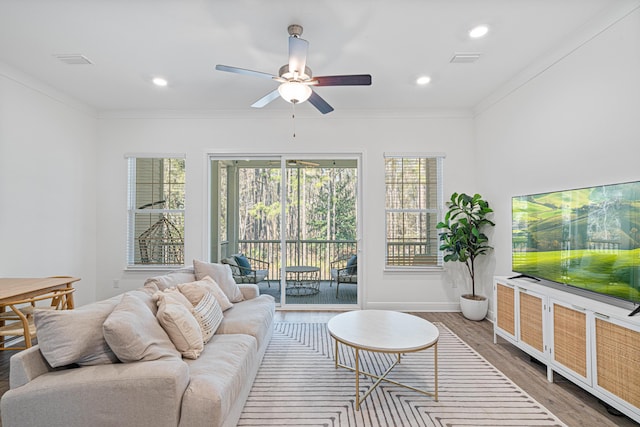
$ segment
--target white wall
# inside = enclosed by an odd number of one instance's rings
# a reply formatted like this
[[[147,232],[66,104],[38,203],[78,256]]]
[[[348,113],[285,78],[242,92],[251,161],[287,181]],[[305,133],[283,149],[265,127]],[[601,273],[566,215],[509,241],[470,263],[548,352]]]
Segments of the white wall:
[[[303,117],[299,111],[296,121],[296,139],[292,138],[293,123],[289,114],[263,110],[226,113],[200,113],[146,117],[141,114],[127,113],[104,115],[99,122],[98,209],[98,297],[105,297],[142,285],[144,278],[154,273],[124,272],[125,260],[124,256],[126,221],[126,153],[185,153],[187,157],[187,206],[185,240],[185,261],[207,258],[206,214],[207,190],[207,153],[362,153],[364,158],[362,207],[363,215],[364,304],[368,307],[386,307],[404,309],[457,309],[457,293],[446,282],[444,273],[418,274],[384,273],[384,152],[445,152],[445,195],[455,191],[474,192],[473,121],[469,113],[451,112],[445,114],[385,112],[364,115],[336,110],[329,116],[321,116],[311,109]],[[119,280],[119,289],[113,289],[113,280]]]
[[[495,211],[495,274],[502,275],[511,274],[511,196],[595,185],[640,180],[640,11],[636,11],[616,22],[540,73],[523,82],[519,87],[476,116],[477,155],[482,192],[490,200]]]
[[[75,298],[78,305],[95,300],[95,233],[96,227],[95,162],[96,120],[93,112],[5,65],[0,65],[0,277],[37,277],[53,275],[71,275],[80,277]]]
[[[445,152],[445,196],[454,191],[481,192],[494,206],[497,226],[493,232],[494,253],[481,262],[480,293],[490,294],[491,274],[510,274],[510,197],[520,194],[640,179],[638,166],[640,133],[640,12],[636,11],[541,69],[483,105],[475,119],[464,113],[345,112],[338,110],[325,117],[300,107],[296,124],[298,138],[291,140],[293,125],[289,114],[266,110],[256,111],[169,113],[114,113],[95,118],[93,112],[0,63],[0,276],[37,276],[70,274],[82,277],[77,299],[80,304],[139,287],[150,273],[125,272],[126,192],[126,153],[187,153],[186,260],[206,258],[207,153],[309,153],[358,152],[363,154],[363,226],[365,306],[408,310],[456,308],[459,289],[449,286],[460,276],[450,267],[445,273],[407,274],[383,273],[384,233],[383,152]]]

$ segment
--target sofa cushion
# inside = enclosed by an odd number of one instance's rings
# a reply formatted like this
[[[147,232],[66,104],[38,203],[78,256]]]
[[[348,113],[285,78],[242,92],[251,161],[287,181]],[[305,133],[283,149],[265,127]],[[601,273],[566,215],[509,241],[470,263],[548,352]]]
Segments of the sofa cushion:
[[[183,396],[180,426],[224,425],[225,419],[232,407],[240,397],[244,385],[248,381],[252,381],[254,372],[259,362],[258,349],[255,338],[247,335],[220,335],[216,334],[197,360],[185,360],[189,367],[190,375],[190,382]]]
[[[201,280],[206,276],[210,276],[220,287],[232,303],[240,302],[244,299],[243,295],[235,281],[230,266],[225,264],[209,263],[193,260],[196,280]]]
[[[242,303],[234,305],[234,307],[226,312],[216,334],[245,334],[253,336],[258,342],[260,347],[267,336],[271,336],[269,330],[272,326],[275,313],[274,297],[265,294],[250,300],[243,301]]]
[[[246,300],[252,299],[257,297],[261,294],[260,293],[258,285],[254,284],[239,284],[239,287],[242,293],[245,300]]]
[[[194,272],[192,268],[186,268],[177,270],[167,274],[153,277],[146,280],[143,287],[157,287],[153,290],[163,290],[170,287],[176,286],[181,283],[191,282],[196,280]]]
[[[177,350],[185,357],[191,359],[197,358],[203,350],[203,336],[201,328],[193,313],[192,312],[193,308],[187,299],[177,291],[170,293],[168,288],[167,290],[156,294],[158,308],[157,317],[158,321],[171,340]],[[175,298],[177,294],[181,298]]]
[[[212,293],[223,311],[225,311],[233,306],[226,295],[215,281],[210,276],[205,276],[202,280],[178,285],[178,289],[190,302],[194,307],[198,304],[204,296],[207,290]]]
[[[218,328],[223,318],[223,313],[217,301],[212,293],[208,291],[206,291],[204,296],[198,304],[193,309],[193,314],[200,326],[202,333],[202,337],[205,344],[210,340]]]
[[[34,317],[40,351],[49,364],[54,368],[72,364],[77,364],[82,366],[115,363],[118,359],[105,340],[102,331],[102,324],[119,302],[121,297],[117,297],[97,302],[72,310],[35,310]]]
[[[108,316],[103,325],[103,331],[106,342],[121,362],[129,362],[153,360],[168,358],[180,358],[180,355],[167,335],[158,322],[155,316],[144,301],[132,293],[126,293],[118,304]]]

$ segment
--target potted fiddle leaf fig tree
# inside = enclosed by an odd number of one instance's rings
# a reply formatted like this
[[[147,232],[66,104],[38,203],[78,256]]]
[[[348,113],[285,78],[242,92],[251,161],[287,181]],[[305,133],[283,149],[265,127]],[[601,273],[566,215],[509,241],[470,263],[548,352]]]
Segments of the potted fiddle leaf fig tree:
[[[444,252],[444,262],[459,262],[463,264],[470,278],[471,286],[471,294],[464,294],[460,296],[460,304],[463,315],[470,320],[482,320],[486,316],[488,308],[488,297],[476,294],[476,259],[493,248],[488,244],[489,240],[483,231],[486,227],[495,225],[487,216],[493,212],[487,201],[483,200],[480,194],[470,196],[464,193],[453,193],[447,204],[448,209],[443,220],[437,224],[437,229],[442,230],[439,237],[441,242],[440,250]]]

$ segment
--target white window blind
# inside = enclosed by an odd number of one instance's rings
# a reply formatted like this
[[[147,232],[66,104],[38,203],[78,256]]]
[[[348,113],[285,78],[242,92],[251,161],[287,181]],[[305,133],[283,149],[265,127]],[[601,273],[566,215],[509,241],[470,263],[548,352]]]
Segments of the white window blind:
[[[441,216],[443,203],[442,194],[442,171],[443,155],[394,154],[385,154],[385,196],[386,239],[385,268],[396,269],[405,269],[419,267],[442,267],[442,256],[439,250],[439,240],[436,226]]]
[[[128,218],[127,263],[129,267],[144,266],[170,266],[183,265],[184,261],[185,165],[185,159],[177,157],[152,157],[134,156],[128,158]]]

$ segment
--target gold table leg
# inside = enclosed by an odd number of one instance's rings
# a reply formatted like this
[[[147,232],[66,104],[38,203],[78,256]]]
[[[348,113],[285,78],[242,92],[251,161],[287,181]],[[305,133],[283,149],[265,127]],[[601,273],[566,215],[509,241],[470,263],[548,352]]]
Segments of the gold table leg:
[[[334,338],[335,342],[335,355],[334,359],[336,368],[341,367],[355,372],[355,395],[356,411],[359,411],[361,402],[364,401],[379,384],[384,381],[433,397],[436,402],[438,401],[438,373],[437,350],[437,341],[432,345],[434,352],[434,392],[431,392],[404,384],[397,382],[386,377],[395,366],[401,362],[401,353],[397,353],[396,361],[389,366],[387,370],[380,376],[367,372],[360,372],[359,357],[359,348],[354,346],[349,346],[353,348],[355,352],[355,367],[349,366],[339,363],[338,354],[338,340]],[[359,389],[359,380],[360,374],[376,379],[376,381],[366,393],[360,396]]]
[[[359,349],[355,348],[355,385],[356,407],[356,411],[358,411],[360,407],[360,403],[359,382],[359,377],[360,373],[359,368]]]
[[[438,342],[436,341],[434,345],[434,388],[435,386],[434,398],[437,403],[438,400],[438,353],[437,348]]]

